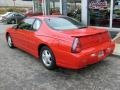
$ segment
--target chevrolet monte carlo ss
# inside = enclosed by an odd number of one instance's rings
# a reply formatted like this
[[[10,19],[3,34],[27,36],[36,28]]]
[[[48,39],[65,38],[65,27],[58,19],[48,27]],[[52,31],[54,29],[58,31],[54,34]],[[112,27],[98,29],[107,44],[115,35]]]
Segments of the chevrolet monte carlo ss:
[[[50,70],[55,69],[57,66],[72,69],[79,69],[84,67],[88,65],[96,63],[102,60],[112,53],[114,49],[115,45],[113,41],[112,41],[108,31],[103,29],[98,29],[94,27],[88,27],[84,26],[79,22],[69,17],[65,16],[37,16],[33,17],[30,17],[25,19],[18,24],[10,28],[6,31],[6,39],[9,47],[12,48],[16,47],[25,51],[31,54],[37,58],[39,58],[45,67]]]

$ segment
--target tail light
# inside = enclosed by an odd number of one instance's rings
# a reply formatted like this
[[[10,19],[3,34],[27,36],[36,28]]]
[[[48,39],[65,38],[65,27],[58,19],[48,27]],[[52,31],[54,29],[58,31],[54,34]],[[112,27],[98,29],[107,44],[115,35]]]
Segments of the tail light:
[[[72,53],[79,53],[81,51],[81,47],[79,38],[75,38],[72,45],[72,50],[71,48]]]

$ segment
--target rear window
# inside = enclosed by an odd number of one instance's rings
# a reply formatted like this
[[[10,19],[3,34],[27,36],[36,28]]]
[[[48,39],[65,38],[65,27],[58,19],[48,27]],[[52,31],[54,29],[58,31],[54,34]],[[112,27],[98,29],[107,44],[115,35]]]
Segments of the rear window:
[[[57,30],[65,30],[78,29],[85,27],[82,23],[72,18],[68,17],[53,17],[49,18],[45,19],[45,20],[48,25],[49,26],[54,29]]]

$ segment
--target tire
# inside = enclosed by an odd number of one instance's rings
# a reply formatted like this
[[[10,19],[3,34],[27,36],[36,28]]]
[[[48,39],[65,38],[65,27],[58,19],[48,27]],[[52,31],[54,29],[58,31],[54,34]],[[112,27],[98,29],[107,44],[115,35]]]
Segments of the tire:
[[[48,70],[52,70],[56,68],[56,62],[55,57],[52,51],[52,50],[45,46],[43,46],[40,51],[40,59],[42,62],[42,63],[46,69],[47,68]]]
[[[16,24],[16,21],[15,20],[11,20],[11,24]]]
[[[14,45],[11,37],[8,33],[7,37],[7,41],[8,45],[10,48],[14,48]]]

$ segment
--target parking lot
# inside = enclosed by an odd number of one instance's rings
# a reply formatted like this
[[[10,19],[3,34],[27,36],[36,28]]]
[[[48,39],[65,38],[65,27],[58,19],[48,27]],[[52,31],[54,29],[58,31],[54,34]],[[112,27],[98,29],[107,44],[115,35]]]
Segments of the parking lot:
[[[80,70],[72,70],[64,69],[60,68],[53,71],[46,70],[42,65],[40,61],[32,56],[18,49],[11,49],[7,46],[5,38],[5,31],[7,27],[12,26],[10,25],[3,25],[1,22],[0,27],[0,90],[120,90],[120,58],[115,56],[110,56],[104,60],[94,65],[92,65]]]

